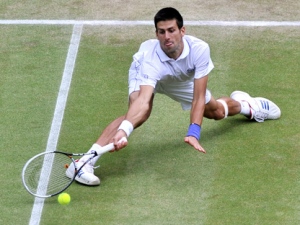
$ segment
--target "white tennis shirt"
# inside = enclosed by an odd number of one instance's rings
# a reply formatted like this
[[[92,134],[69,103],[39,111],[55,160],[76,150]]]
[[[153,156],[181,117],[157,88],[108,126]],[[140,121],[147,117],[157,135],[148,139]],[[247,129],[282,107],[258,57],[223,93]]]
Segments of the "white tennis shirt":
[[[140,85],[150,85],[154,87],[157,92],[165,94],[177,101],[181,102],[183,106],[184,101],[189,104],[193,98],[193,80],[203,77],[209,74],[214,67],[213,63],[211,59],[209,45],[205,42],[195,37],[186,34],[183,38],[184,48],[182,54],[175,60],[167,56],[160,47],[159,41],[155,39],[147,40],[141,44],[138,52],[133,56],[133,60],[129,72],[129,94],[138,90]],[[185,109],[190,107],[183,107]]]

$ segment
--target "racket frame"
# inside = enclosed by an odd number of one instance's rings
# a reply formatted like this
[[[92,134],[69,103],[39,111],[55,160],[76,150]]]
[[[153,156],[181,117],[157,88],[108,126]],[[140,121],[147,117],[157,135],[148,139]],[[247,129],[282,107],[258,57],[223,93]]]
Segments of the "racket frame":
[[[87,163],[93,158],[97,156],[97,152],[89,153],[70,153],[59,151],[46,151],[48,152],[43,152],[36,155],[29,159],[24,166],[22,170],[22,181],[23,185],[27,191],[31,194],[36,197],[43,198],[47,198],[55,196],[61,193],[67,189],[74,181],[78,173],[82,168]],[[70,162],[69,167],[72,163],[74,167],[74,176],[71,178],[69,183],[63,188],[59,191],[55,193],[51,194],[38,194],[38,190],[35,192],[30,189],[27,184],[26,181],[25,175],[28,167],[35,159],[48,154],[62,154],[69,158]],[[74,156],[83,156],[85,155],[91,155],[91,157],[79,168],[77,168],[75,161]]]
[[[36,197],[43,198],[47,198],[55,196],[63,192],[64,191],[74,182],[75,178],[82,168],[91,160],[95,157],[103,154],[114,149],[114,145],[115,144],[111,143],[107,145],[102,147],[98,150],[97,151],[93,151],[90,153],[70,153],[59,151],[48,151],[40,153],[34,156],[27,161],[24,166],[22,170],[22,181],[23,185],[27,191],[31,194]],[[70,166],[72,162],[73,163],[75,171],[74,172],[74,176],[71,178],[69,184],[61,190],[55,193],[51,194],[44,195],[36,193],[31,190],[30,189],[26,183],[25,176],[26,171],[29,164],[34,160],[39,157],[43,155],[49,154],[50,153],[57,154],[61,154],[65,155],[70,158],[71,161]],[[87,160],[78,168],[77,169],[75,161],[73,157],[76,156],[81,157],[86,155],[91,155],[91,157]],[[127,142],[127,138],[123,137],[119,142]]]

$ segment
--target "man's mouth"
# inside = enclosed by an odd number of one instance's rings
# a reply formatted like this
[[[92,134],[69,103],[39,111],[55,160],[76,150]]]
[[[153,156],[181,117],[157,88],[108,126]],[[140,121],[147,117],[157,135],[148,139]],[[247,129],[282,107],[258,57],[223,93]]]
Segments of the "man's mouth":
[[[165,46],[168,47],[170,47],[174,44],[171,42],[165,42]]]

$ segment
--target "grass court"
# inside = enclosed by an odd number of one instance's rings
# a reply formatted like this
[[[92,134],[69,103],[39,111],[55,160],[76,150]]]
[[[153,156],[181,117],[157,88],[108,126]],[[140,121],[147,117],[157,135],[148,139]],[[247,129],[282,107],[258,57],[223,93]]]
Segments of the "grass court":
[[[39,224],[46,225],[59,224],[151,225],[155,224],[166,225],[196,224],[211,225],[258,225],[296,225],[300,223],[299,145],[300,131],[299,110],[300,33],[299,16],[300,3],[296,1],[238,1],[229,5],[220,0],[206,2],[199,6],[198,1],[192,1],[188,4],[174,0],[168,3],[140,1],[75,1],[23,1],[7,0],[0,4],[0,75],[1,99],[0,103],[1,165],[1,224]],[[88,187],[74,183],[67,191],[73,199],[68,207],[59,205],[55,197],[45,200],[40,217],[33,214],[38,203],[23,188],[21,180],[21,168],[30,157],[46,149],[57,99],[74,28],[73,24],[20,24],[22,20],[82,20],[144,20],[151,21],[155,13],[164,6],[173,6],[181,12],[186,21],[298,21],[298,26],[186,26],[188,34],[194,35],[209,43],[215,68],[211,74],[208,86],[215,98],[229,94],[235,90],[244,90],[252,95],[269,98],[281,108],[282,116],[279,120],[257,123],[246,120],[242,115],[220,121],[204,120],[200,143],[206,148],[207,154],[197,152],[183,142],[189,123],[189,112],[182,111],[179,104],[161,95],[155,96],[153,112],[150,119],[130,136],[128,147],[116,153],[106,154],[98,161],[101,166],[95,173],[102,180],[99,187]],[[154,26],[144,25],[121,26],[109,25],[83,25],[75,64],[62,123],[57,142],[57,148],[63,151],[86,152],[109,122],[127,111],[127,74],[133,55],[138,49],[141,42],[150,38],[155,38]],[[20,23],[9,23],[8,20],[18,20]]]

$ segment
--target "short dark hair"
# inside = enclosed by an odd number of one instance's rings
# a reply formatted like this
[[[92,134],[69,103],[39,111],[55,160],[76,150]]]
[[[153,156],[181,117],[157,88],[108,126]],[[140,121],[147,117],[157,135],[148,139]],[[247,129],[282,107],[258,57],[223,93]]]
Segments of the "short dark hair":
[[[170,7],[165,7],[167,8],[162,8],[162,9],[158,11],[154,18],[154,20],[156,31],[157,29],[157,23],[161,21],[164,21],[176,19],[176,22],[179,29],[181,29],[183,26],[183,19],[179,11],[174,8]]]

